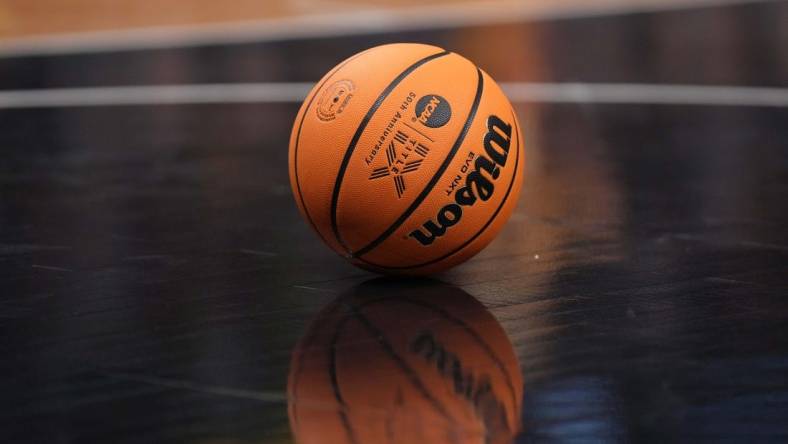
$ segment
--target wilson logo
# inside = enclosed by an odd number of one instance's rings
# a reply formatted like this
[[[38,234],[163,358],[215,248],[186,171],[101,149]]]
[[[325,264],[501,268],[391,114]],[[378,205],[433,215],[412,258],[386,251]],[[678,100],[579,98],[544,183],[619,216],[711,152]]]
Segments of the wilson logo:
[[[485,155],[480,154],[476,157],[473,170],[469,172],[465,178],[465,186],[457,190],[454,194],[454,203],[450,203],[442,207],[438,212],[434,220],[428,220],[419,228],[411,232],[409,236],[425,246],[432,244],[437,238],[443,236],[447,229],[459,223],[462,217],[463,207],[471,207],[479,200],[486,201],[491,198],[495,190],[494,182],[500,175],[501,168],[505,166],[507,160],[511,139],[511,125],[506,123],[497,116],[492,115],[487,118],[487,132],[484,137],[483,142]]]
[[[438,95],[431,94],[422,97],[416,104],[415,111],[416,116],[413,120],[431,128],[437,128],[445,125],[451,119],[451,107],[446,99]]]

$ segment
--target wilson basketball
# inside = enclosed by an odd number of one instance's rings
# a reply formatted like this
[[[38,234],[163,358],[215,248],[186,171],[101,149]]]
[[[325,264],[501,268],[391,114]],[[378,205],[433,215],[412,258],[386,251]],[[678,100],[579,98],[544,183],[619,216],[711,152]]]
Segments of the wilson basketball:
[[[292,130],[289,159],[291,186],[301,212],[326,244],[358,266],[382,273],[423,274],[438,272],[465,261],[485,247],[501,229],[516,204],[521,185],[524,154],[519,126],[513,108],[497,84],[485,72],[463,57],[433,46],[418,44],[392,44],[372,48],[343,61],[318,82],[301,107]]]
[[[499,323],[478,301],[455,287],[435,283],[419,285],[417,297],[408,297],[415,289],[398,283],[374,282],[362,285],[325,307],[313,322],[293,352],[288,381],[288,409],[291,428],[299,444],[389,443],[394,444],[429,443],[433,444],[510,443],[520,428],[522,381],[516,356],[508,338]]]

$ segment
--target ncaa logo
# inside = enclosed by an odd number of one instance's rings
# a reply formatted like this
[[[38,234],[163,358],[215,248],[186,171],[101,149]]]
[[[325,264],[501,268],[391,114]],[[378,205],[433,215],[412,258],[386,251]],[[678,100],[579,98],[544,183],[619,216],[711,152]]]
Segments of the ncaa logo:
[[[444,126],[451,119],[451,108],[447,100],[441,96],[433,94],[428,94],[419,99],[416,104],[415,111],[416,116],[413,121],[417,121],[430,128],[436,128]]]

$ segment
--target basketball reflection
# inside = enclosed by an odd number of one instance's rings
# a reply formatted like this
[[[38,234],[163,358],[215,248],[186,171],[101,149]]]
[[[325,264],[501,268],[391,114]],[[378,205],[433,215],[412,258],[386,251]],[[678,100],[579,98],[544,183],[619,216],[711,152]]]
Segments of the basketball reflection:
[[[519,430],[522,393],[522,379],[513,347],[501,326],[482,304],[458,288],[430,280],[400,282],[382,278],[366,282],[352,289],[321,310],[293,352],[288,383],[290,426],[300,444],[327,443],[509,443]]]

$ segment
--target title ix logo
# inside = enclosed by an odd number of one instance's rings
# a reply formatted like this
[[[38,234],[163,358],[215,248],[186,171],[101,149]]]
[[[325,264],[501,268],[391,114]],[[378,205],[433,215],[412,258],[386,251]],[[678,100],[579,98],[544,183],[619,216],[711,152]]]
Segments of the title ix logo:
[[[401,198],[406,188],[406,184],[404,178],[405,174],[418,170],[418,169],[429,152],[429,148],[416,140],[411,138],[401,130],[397,130],[392,141],[386,149],[387,165],[373,169],[369,177],[370,180],[392,176],[398,198]]]

